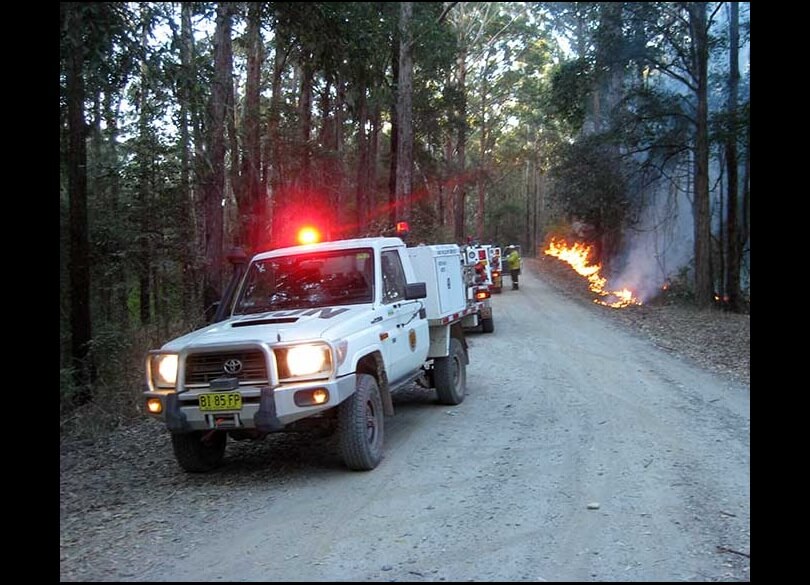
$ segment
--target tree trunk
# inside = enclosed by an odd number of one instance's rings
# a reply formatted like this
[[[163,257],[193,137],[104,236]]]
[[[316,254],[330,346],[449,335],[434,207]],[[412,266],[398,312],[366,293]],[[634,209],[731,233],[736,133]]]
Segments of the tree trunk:
[[[148,325],[152,321],[150,265],[151,261],[150,245],[151,223],[149,200],[149,174],[152,169],[152,151],[150,147],[150,123],[147,110],[148,106],[147,98],[149,85],[148,66],[146,59],[148,48],[148,36],[150,28],[148,10],[145,4],[141,4],[142,29],[141,34],[141,47],[142,55],[140,85],[140,94],[138,102],[139,129],[138,166],[138,208],[140,233],[138,237],[138,274],[140,321],[142,325]]]
[[[108,203],[114,217],[118,217],[121,212],[120,199],[119,160],[117,146],[118,136],[118,117],[120,112],[121,96],[116,96],[116,102],[114,107],[112,94],[108,93],[105,97],[104,104],[104,116],[107,127],[107,145],[112,170],[110,179]],[[123,250],[118,245],[118,257],[114,259],[111,275],[113,298],[113,306],[110,318],[124,330],[128,330],[129,324],[128,289],[124,267]]]
[[[179,85],[180,126],[181,175],[180,182],[181,213],[180,217],[182,280],[181,307],[185,321],[193,320],[195,303],[194,268],[195,228],[193,220],[194,203],[191,187],[191,138],[189,130],[191,123],[190,105],[192,100],[193,79],[192,74],[192,53],[191,3],[182,3],[181,8],[181,28],[180,51],[182,77]]]
[[[368,166],[369,162],[368,149],[368,136],[366,130],[366,124],[368,119],[367,102],[367,90],[364,81],[358,88],[358,135],[357,139],[358,159],[356,186],[356,235],[365,235],[368,227]]]
[[[223,226],[223,211],[222,207],[225,185],[225,133],[228,92],[232,91],[232,81],[228,74],[231,68],[227,62],[231,35],[231,3],[222,3],[217,6],[217,16],[214,43],[215,69],[211,99],[211,124],[209,137],[210,149],[210,180],[206,183],[205,216],[206,220],[205,247],[206,260],[203,297],[204,309],[209,316],[213,308],[213,304],[220,299],[222,290]]]
[[[68,189],[70,200],[69,216],[70,234],[69,276],[70,290],[71,362],[74,372],[74,379],[77,389],[74,399],[80,405],[93,399],[89,385],[93,383],[94,374],[88,347],[92,336],[90,305],[90,285],[87,198],[87,179],[86,126],[84,109],[85,91],[85,82],[83,77],[84,51],[80,36],[85,24],[82,17],[82,8],[71,2],[66,8],[68,34],[72,37],[72,49],[68,57],[66,74],[68,111]]]
[[[264,204],[266,197],[262,189],[261,180],[260,114],[259,109],[260,100],[261,64],[263,60],[263,48],[260,28],[261,2],[251,2],[248,9],[247,40],[247,69],[245,107],[243,126],[245,137],[245,151],[243,159],[243,176],[241,194],[239,202],[242,224],[245,234],[244,243],[249,251],[255,251],[259,245],[259,238],[264,221]]]
[[[743,245],[743,251],[746,245],[750,251],[750,123],[746,129],[745,159],[743,181],[742,222],[740,240]],[[750,264],[747,265],[746,276],[747,285],[749,310],[750,310]],[[749,99],[749,107],[750,105],[750,97]]]
[[[466,180],[466,132],[467,128],[466,119],[467,114],[466,83],[466,48],[462,47],[457,58],[457,86],[460,97],[460,103],[457,117],[458,125],[458,140],[457,151],[458,161],[457,165],[458,173],[456,191],[454,215],[454,230],[456,242],[464,243],[465,233]]]
[[[231,35],[230,32],[225,39],[224,48],[224,65],[226,69],[224,76],[228,81],[225,96],[225,111],[226,129],[228,137],[227,150],[230,161],[230,168],[222,193],[225,208],[230,207],[231,203],[231,195],[236,200],[236,194],[243,191],[241,169],[241,154],[237,130],[236,83],[233,73],[233,55]],[[224,237],[232,233],[229,213],[223,209],[223,247],[224,245]],[[229,2],[230,17],[237,13],[239,3]],[[237,240],[240,236],[238,232],[242,232],[242,226],[237,226]],[[237,218],[239,213],[237,208]]]
[[[739,313],[742,309],[742,302],[740,284],[740,265],[742,258],[742,242],[740,236],[738,206],[738,194],[737,117],[737,109],[739,78],[739,2],[730,2],[729,6],[730,10],[729,24],[730,30],[729,45],[729,62],[730,70],[728,82],[729,95],[728,114],[731,124],[725,146],[728,188],[727,229],[728,249],[726,290],[729,307]]]
[[[486,194],[487,166],[486,156],[488,137],[487,114],[488,82],[488,75],[490,67],[490,56],[488,53],[482,74],[481,105],[481,129],[480,146],[479,169],[477,181],[478,197],[476,231],[476,235],[480,243],[484,241],[485,201]]]
[[[396,200],[396,221],[408,221],[410,217],[410,198],[412,194],[413,152],[412,102],[413,90],[413,71],[412,6],[413,2],[402,2],[401,6],[399,27],[400,39],[400,52],[398,86],[398,102],[397,109],[399,132],[398,130]]]
[[[398,27],[394,29],[391,51],[392,81],[394,88],[391,104],[390,118],[391,122],[390,153],[388,207],[388,221],[391,226],[395,225],[397,220],[396,205],[397,168],[398,164],[397,155],[399,140],[399,128],[397,104],[399,93],[398,85],[399,81],[399,67],[400,37]]]
[[[525,217],[523,250],[525,255],[530,248],[531,204],[531,195],[532,191],[531,186],[531,181],[532,175],[530,162],[527,158],[525,169],[525,204],[526,208]]]
[[[90,184],[89,191],[96,200],[104,200],[106,190],[105,165],[103,160],[103,137],[101,127],[102,118],[100,88],[96,88],[92,102],[92,131],[90,136],[91,158],[89,162],[90,176]],[[112,304],[112,296],[113,280],[108,278],[103,278],[95,288],[97,289],[96,320],[106,323],[111,322]],[[103,267],[95,267],[96,269],[107,270],[106,261]],[[93,277],[91,270],[91,280],[99,281]],[[89,223],[93,219],[87,219]]]
[[[287,60],[288,48],[288,38],[277,31],[275,37],[275,47],[271,99],[269,111],[268,130],[270,160],[266,166],[268,171],[271,195],[268,207],[270,212],[271,237],[275,238],[280,232],[280,218],[276,211],[278,204],[278,194],[284,181],[284,173],[283,158],[284,150],[281,142],[280,127],[282,96],[282,79]]]
[[[333,230],[333,237],[342,236],[347,219],[344,209],[345,207],[345,196],[344,192],[345,176],[345,172],[343,155],[345,151],[345,138],[343,129],[344,119],[344,112],[346,100],[345,82],[343,78],[339,77],[337,82],[336,91],[335,118],[335,138],[336,160],[336,171],[337,175],[334,179],[335,188],[333,200],[334,217],[336,218],[337,230]]]
[[[379,135],[381,124],[381,107],[379,101],[375,99],[371,115],[371,131],[369,141],[369,182],[370,204],[371,220],[378,221],[381,217],[380,211],[378,207],[377,165],[379,153]]]
[[[695,302],[698,308],[708,308],[712,306],[713,292],[711,257],[711,240],[709,178],[708,104],[707,100],[708,90],[708,59],[709,53],[707,23],[707,2],[694,2],[689,5],[690,15],[690,25],[694,47],[694,71],[697,88],[697,97],[695,152],[694,202],[695,288]]]
[[[301,70],[302,74],[299,101],[300,139],[301,139],[300,154],[301,172],[300,170],[299,181],[300,186],[305,192],[309,192],[312,183],[311,176],[312,171],[311,152],[312,106],[313,79],[314,71],[312,65],[307,61],[302,65]]]
[[[204,282],[204,236],[206,229],[206,218],[205,209],[207,193],[207,184],[210,174],[208,155],[205,151],[206,142],[203,133],[203,120],[205,105],[194,98],[193,90],[197,76],[197,69],[195,64],[196,52],[192,27],[191,3],[183,3],[183,18],[185,22],[185,43],[188,47],[189,57],[187,81],[190,99],[189,108],[192,130],[194,156],[192,161],[193,177],[190,194],[191,198],[190,217],[194,238],[188,255],[192,261],[192,273],[189,285],[193,286],[191,299],[192,315],[200,315],[197,309],[202,301],[201,281]]]

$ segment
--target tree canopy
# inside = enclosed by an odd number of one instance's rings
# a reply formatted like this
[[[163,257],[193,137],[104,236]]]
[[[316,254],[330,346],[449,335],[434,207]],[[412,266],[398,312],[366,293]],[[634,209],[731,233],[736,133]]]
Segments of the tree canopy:
[[[228,252],[234,245],[253,251],[289,244],[301,223],[314,221],[330,238],[388,234],[398,220],[409,218],[413,237],[419,241],[463,243],[472,238],[497,244],[520,243],[528,255],[539,254],[549,236],[562,233],[588,239],[613,278],[647,261],[651,291],[680,274],[700,307],[727,297],[733,310],[748,310],[750,263],[749,3],[453,2],[383,3],[357,2],[220,2],[170,3],[60,2],[61,295],[63,396],[65,403],[87,402],[120,365],[154,341],[205,322],[228,279]]]

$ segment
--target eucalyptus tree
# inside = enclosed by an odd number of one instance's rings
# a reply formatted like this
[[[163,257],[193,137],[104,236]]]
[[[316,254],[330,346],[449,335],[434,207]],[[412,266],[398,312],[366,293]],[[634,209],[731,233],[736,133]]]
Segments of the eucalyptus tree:
[[[628,74],[635,57],[631,46],[636,39],[636,30],[630,23],[626,3],[553,3],[550,7],[557,23],[556,28],[563,33],[575,51],[575,57],[560,64],[553,75],[553,88],[550,95],[552,108],[570,127],[577,139],[560,151],[562,155],[554,170],[558,192],[568,213],[589,226],[588,236],[594,246],[596,260],[608,268],[620,245],[623,228],[630,213],[628,174],[620,133],[616,132],[618,111],[629,85],[633,83]]]
[[[221,2],[216,5],[216,25],[213,42],[213,52],[214,70],[206,118],[205,149],[206,156],[201,161],[202,169],[200,175],[203,215],[202,245],[205,259],[202,297],[204,310],[210,312],[223,291],[224,229],[223,209],[228,187],[227,178],[225,174],[226,152],[231,143],[231,167],[238,165],[238,152],[234,152],[233,144],[235,140],[233,125],[228,123],[228,118],[233,116],[233,91],[232,22],[236,8],[235,3]]]
[[[561,17],[577,56],[556,71],[552,103],[556,111],[580,133],[557,168],[557,184],[570,212],[596,223],[603,261],[610,259],[619,247],[621,234],[641,216],[647,190],[654,192],[668,185],[678,199],[690,196],[693,220],[695,302],[703,308],[711,303],[713,288],[711,242],[709,95],[713,73],[708,66],[710,57],[717,48],[716,17],[722,3],[687,3],[553,3],[552,7]],[[675,173],[687,167],[691,178],[687,181]],[[596,171],[606,173],[603,179],[585,180]]]
[[[466,233],[466,216],[465,209],[467,204],[466,149],[468,138],[468,100],[467,77],[470,62],[474,61],[478,49],[486,40],[487,26],[498,9],[496,3],[485,3],[463,2],[454,7],[448,14],[448,20],[456,34],[457,40],[457,56],[455,73],[450,81],[451,90],[455,95],[455,136],[449,138],[448,155],[455,154],[454,169],[457,179],[454,185],[455,198],[453,203],[454,231],[456,241],[463,241]]]
[[[445,81],[454,65],[456,42],[446,18],[456,3],[434,3],[413,3],[407,34],[411,40],[406,44],[405,22],[400,21],[400,34],[394,36],[393,41],[399,39],[398,48],[401,57],[408,48],[408,55],[392,63],[392,96],[398,104],[392,108],[391,161],[392,182],[400,185],[399,202],[392,205],[393,210],[405,212],[399,217],[390,216],[391,226],[398,219],[412,218],[413,235],[422,239],[435,239],[444,231],[446,199],[444,184],[448,170],[443,167],[440,154],[442,150],[442,129],[446,128],[452,107],[447,98]],[[411,107],[410,120],[405,122],[407,101]],[[404,66],[405,61],[411,61],[411,66]]]
[[[180,242],[182,274],[182,307],[184,318],[191,321],[198,312],[198,306],[201,302],[196,278],[199,268],[197,259],[198,235],[197,209],[200,198],[198,190],[199,178],[203,156],[202,117],[202,100],[199,88],[203,85],[198,82],[196,62],[198,58],[192,19],[193,3],[185,2],[180,4],[180,28],[178,32],[174,18],[167,19],[173,31],[175,44],[179,47],[179,59],[176,88],[178,107],[179,147],[181,160],[179,190],[182,207],[180,214],[181,238]]]
[[[523,38],[511,57],[509,67],[499,77],[496,84],[509,90],[500,100],[500,114],[493,119],[502,121],[494,128],[493,165],[500,173],[494,176],[490,191],[494,196],[488,199],[486,225],[498,231],[489,237],[523,243],[525,253],[533,253],[547,224],[552,221],[551,212],[553,208],[548,204],[546,175],[560,143],[570,136],[550,110],[548,96],[554,64],[562,57],[559,46],[552,34],[552,20],[545,11],[532,4],[526,19],[515,23],[517,39]]]
[[[142,325],[148,325],[152,319],[151,284],[152,243],[154,239],[150,236],[155,232],[152,228],[153,209],[151,203],[151,188],[153,181],[155,136],[153,131],[154,109],[150,100],[151,85],[148,40],[152,33],[154,10],[148,3],[140,3],[139,7],[140,27],[140,79],[136,89],[137,93],[133,96],[138,114],[138,134],[135,149],[136,164],[138,168],[137,181],[138,237],[137,267],[139,290],[139,303],[140,321]]]
[[[92,141],[94,155],[93,168],[96,175],[91,185],[100,192],[102,182],[98,178],[102,153],[101,118],[111,119],[117,97],[129,73],[127,44],[132,41],[128,33],[130,26],[127,6],[115,3],[60,2],[60,116],[67,195],[69,203],[68,226],[68,265],[69,327],[70,337],[67,363],[72,370],[77,391],[73,398],[80,403],[93,399],[90,385],[94,380],[96,370],[91,352],[93,333],[91,302],[92,283],[90,228],[88,210],[88,157],[87,148],[88,130],[93,129]],[[117,204],[117,185],[110,181],[111,203]],[[93,103],[91,125],[87,123],[87,103]]]
[[[491,196],[492,187],[499,179],[498,174],[507,169],[498,169],[491,164],[498,143],[505,131],[517,122],[511,112],[512,106],[518,100],[518,91],[522,86],[522,80],[537,73],[533,68],[539,63],[528,56],[533,51],[533,43],[543,35],[526,3],[500,3],[500,10],[493,14],[487,27],[486,41],[476,53],[478,57],[471,68],[474,82],[470,83],[471,118],[475,131],[472,137],[478,141],[476,181],[478,191],[475,233],[480,240],[488,236],[484,230],[487,202],[497,203]],[[521,168],[524,157],[513,162]]]
[[[726,160],[728,195],[726,220],[727,230],[727,268],[725,276],[725,291],[728,296],[728,304],[732,310],[741,311],[743,307],[741,284],[741,264],[743,256],[743,247],[747,239],[745,215],[746,204],[740,205],[739,165],[738,148],[746,117],[742,116],[747,110],[739,108],[740,67],[739,62],[740,45],[740,2],[728,2],[728,45],[729,71],[727,81],[727,123],[724,150]],[[748,194],[747,173],[748,166],[746,157],[746,172],[744,176],[744,193]]]
[[[708,13],[708,2],[692,2],[686,4],[685,9],[688,16],[688,27],[691,39],[689,43],[689,56],[683,64],[682,72],[674,73],[674,64],[661,70],[687,81],[688,87],[694,91],[697,103],[695,115],[694,180],[695,256],[695,302],[698,307],[705,308],[712,304],[714,292],[711,259],[711,223],[709,189],[708,91],[709,29],[711,22]]]
[[[379,129],[379,122],[374,122],[379,102],[374,91],[381,86],[388,55],[388,36],[387,27],[391,25],[383,18],[385,6],[372,3],[274,3],[274,37],[276,66],[274,76],[270,140],[275,150],[272,164],[279,166],[273,180],[274,203],[273,234],[283,238],[290,220],[317,209],[333,208],[340,217],[336,223],[345,234],[367,225],[372,203],[371,185],[372,179],[371,161],[375,134]],[[345,194],[343,165],[328,164],[338,152],[345,161],[345,108],[349,110],[353,124],[358,164],[355,168],[355,200],[349,200]],[[313,137],[314,93],[321,90],[321,131]],[[324,172],[336,175],[337,192],[328,193],[322,181],[316,181],[314,173],[320,175]],[[283,91],[284,72],[291,63],[294,67],[295,87],[287,95]],[[297,108],[286,116],[280,115],[285,94],[297,101]],[[331,93],[333,86],[335,91],[334,118],[330,123]],[[297,133],[279,131],[285,121]],[[352,208],[354,218],[346,212]],[[315,152],[322,152],[316,161]]]
[[[413,189],[412,173],[413,169],[413,135],[412,112],[413,82],[413,43],[412,20],[413,2],[400,2],[399,35],[399,53],[397,91],[397,125],[398,131],[396,157],[395,221],[403,220],[407,222],[410,218],[410,205],[407,199],[412,195]]]
[[[703,308],[709,307],[713,301],[713,283],[711,253],[711,222],[709,180],[709,55],[717,40],[711,31],[715,18],[723,3],[693,2],[655,3],[653,7],[640,7],[647,13],[645,17],[654,36],[647,45],[646,60],[647,64],[682,86],[690,97],[685,113],[691,125],[692,137],[690,148],[692,155],[694,238],[694,290],[696,306]]]
[[[265,55],[262,31],[263,2],[248,2],[247,7],[247,18],[245,38],[246,66],[246,77],[243,115],[241,119],[242,153],[239,185],[235,190],[241,223],[240,233],[242,242],[248,250],[255,250],[261,242],[267,223],[267,193],[262,183],[261,122],[260,102],[261,94],[261,67]]]
[[[68,189],[70,204],[69,226],[70,230],[70,299],[71,365],[75,373],[75,382],[80,389],[76,396],[77,401],[86,402],[92,398],[88,386],[92,381],[92,364],[88,362],[91,337],[89,249],[87,231],[87,161],[84,101],[86,96],[85,72],[87,53],[85,34],[87,21],[92,17],[92,7],[82,3],[60,3],[61,49],[66,89],[68,145],[67,156]]]

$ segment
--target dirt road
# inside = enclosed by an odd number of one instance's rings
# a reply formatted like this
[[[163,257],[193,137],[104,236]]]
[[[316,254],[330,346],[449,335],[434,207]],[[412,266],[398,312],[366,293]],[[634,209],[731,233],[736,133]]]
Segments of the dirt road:
[[[150,421],[141,432],[149,436],[119,450],[115,465],[63,460],[62,473],[99,473],[94,491],[77,495],[63,486],[61,572],[62,580],[346,581],[603,581],[748,580],[750,543],[749,391],[688,364],[623,331],[594,311],[558,296],[531,270],[524,271],[519,292],[507,289],[494,297],[495,333],[469,335],[468,395],[459,407],[438,406],[431,392],[415,388],[395,395],[396,416],[386,419],[386,457],[376,470],[366,473],[345,471],[330,439],[277,436],[260,443],[229,443],[228,464],[210,475],[186,475],[174,465],[166,433]]]

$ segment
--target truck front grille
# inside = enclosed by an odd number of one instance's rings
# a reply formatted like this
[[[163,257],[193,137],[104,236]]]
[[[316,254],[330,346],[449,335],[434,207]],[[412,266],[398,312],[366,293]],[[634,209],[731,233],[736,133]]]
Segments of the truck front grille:
[[[261,350],[249,350],[232,352],[197,354],[189,355],[186,360],[185,388],[199,388],[208,386],[211,380],[222,376],[237,377],[240,385],[267,385],[268,377],[265,356]],[[226,369],[226,363],[231,370]]]

